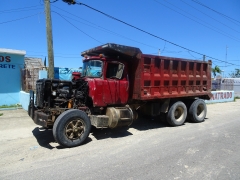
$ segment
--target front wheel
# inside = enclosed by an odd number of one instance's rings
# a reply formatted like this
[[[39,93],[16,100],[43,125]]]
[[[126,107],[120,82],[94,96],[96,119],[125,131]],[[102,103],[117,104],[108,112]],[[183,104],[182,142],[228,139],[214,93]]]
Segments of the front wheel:
[[[86,140],[89,135],[91,128],[91,124],[89,119],[86,113],[80,110],[72,109],[62,113],[56,120],[53,126],[53,135],[55,139],[61,146],[66,147],[73,147],[81,145]]]
[[[193,122],[200,123],[198,122],[203,122],[205,118],[207,113],[207,109],[205,101],[201,99],[198,99],[194,101],[191,105],[189,109],[189,119]]]
[[[167,114],[167,121],[170,125],[175,126],[179,126],[183,124],[185,122],[187,114],[187,110],[186,106],[183,102],[179,101],[177,102],[175,102],[170,108]]]

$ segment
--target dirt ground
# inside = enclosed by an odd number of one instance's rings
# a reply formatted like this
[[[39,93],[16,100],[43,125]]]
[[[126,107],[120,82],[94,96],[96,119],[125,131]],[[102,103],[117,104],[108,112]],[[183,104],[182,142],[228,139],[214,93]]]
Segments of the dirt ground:
[[[188,126],[195,126],[201,130],[207,127],[208,123],[192,124],[185,126],[174,128],[170,128],[165,124],[158,121],[153,121],[153,119],[149,119],[145,121],[142,121],[132,127],[124,129],[125,128],[114,130],[106,129],[93,131],[90,135],[85,145],[74,148],[66,148],[64,149],[57,144],[54,139],[51,130],[42,129],[41,127],[36,125],[28,115],[26,111],[22,109],[15,110],[1,111],[0,112],[4,114],[0,117],[0,144],[1,142],[0,151],[0,180],[3,173],[5,177],[14,171],[16,172],[24,165],[25,169],[32,168],[32,162],[34,161],[39,163],[43,161],[50,162],[53,160],[64,158],[70,156],[80,150],[82,152],[88,152],[88,149],[95,150],[103,144],[110,147],[110,143],[113,146],[118,146],[116,138],[123,137],[131,137],[130,139],[126,138],[124,143],[139,141],[140,140],[130,140],[131,138],[140,137],[147,132],[155,134],[160,132],[165,134],[171,131],[174,133],[182,129],[190,128]],[[212,104],[207,105],[208,109],[207,120],[217,121],[217,119],[222,117],[224,113],[230,113],[234,118],[234,113],[239,116],[240,103],[240,99],[235,102]],[[100,142],[101,140],[105,141]]]

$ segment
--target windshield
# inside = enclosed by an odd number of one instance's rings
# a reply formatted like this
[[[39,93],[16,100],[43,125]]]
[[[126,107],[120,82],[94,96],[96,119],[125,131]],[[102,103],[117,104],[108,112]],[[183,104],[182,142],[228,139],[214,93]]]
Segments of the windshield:
[[[102,61],[96,60],[91,60],[89,61],[83,62],[82,77],[86,76],[89,77],[101,77],[102,75],[102,69],[103,65]]]

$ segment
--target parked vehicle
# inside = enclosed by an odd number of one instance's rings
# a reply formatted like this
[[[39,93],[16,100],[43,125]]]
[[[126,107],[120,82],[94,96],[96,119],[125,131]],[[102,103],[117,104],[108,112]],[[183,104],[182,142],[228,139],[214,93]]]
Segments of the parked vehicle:
[[[172,126],[179,126],[183,124],[187,117],[194,122],[203,122],[206,116],[207,110],[204,99],[210,99],[211,95],[211,61],[207,62],[170,57],[159,56],[143,54],[139,48],[132,47],[109,43],[104,45],[82,52],[83,60],[83,66],[80,78],[75,78],[74,81],[63,81],[55,79],[41,79],[36,82],[36,100],[34,105],[34,93],[30,93],[30,97],[29,114],[36,124],[40,125],[46,128],[52,128],[55,140],[61,145],[65,147],[72,147],[80,145],[85,141],[90,132],[91,126],[98,128],[115,128],[125,126],[130,126],[137,117],[139,112],[152,116],[156,116],[162,113],[166,114],[167,122]]]

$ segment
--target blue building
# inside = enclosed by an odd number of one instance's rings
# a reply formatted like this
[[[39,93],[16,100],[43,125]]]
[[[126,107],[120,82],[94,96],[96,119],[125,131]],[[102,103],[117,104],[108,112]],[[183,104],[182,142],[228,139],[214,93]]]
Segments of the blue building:
[[[1,49],[0,47],[0,83],[1,81],[0,88],[0,105],[9,105],[16,104],[20,102],[19,93],[21,90],[21,71],[24,67],[24,57],[26,53],[26,51],[19,50],[5,49]]]
[[[43,78],[47,78],[47,73],[46,68],[43,64],[41,58],[25,57],[27,51],[7,49],[0,48],[0,106],[5,105],[12,105],[21,104],[24,109],[27,109],[29,101],[29,90],[36,90],[36,80]],[[63,68],[55,67],[55,78],[62,80],[71,80],[72,76],[72,72],[81,72],[81,69],[75,68]]]

